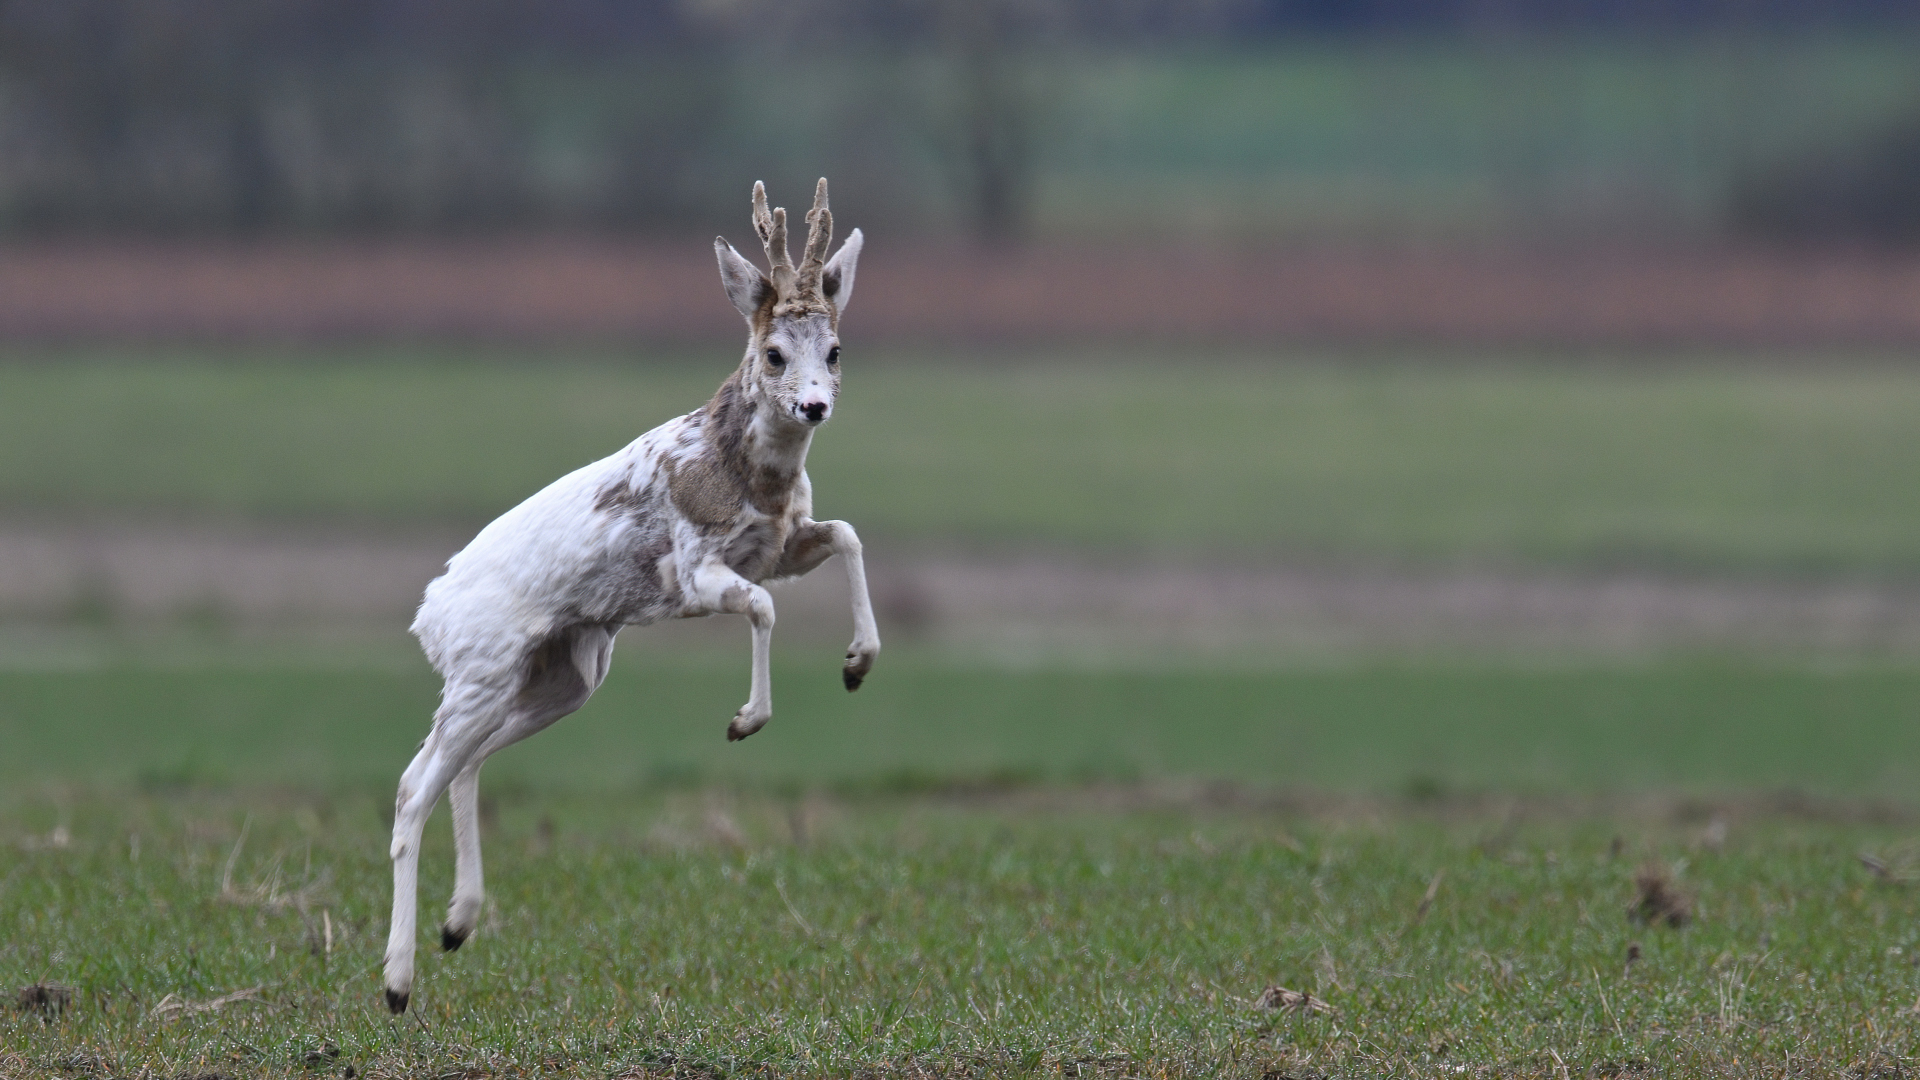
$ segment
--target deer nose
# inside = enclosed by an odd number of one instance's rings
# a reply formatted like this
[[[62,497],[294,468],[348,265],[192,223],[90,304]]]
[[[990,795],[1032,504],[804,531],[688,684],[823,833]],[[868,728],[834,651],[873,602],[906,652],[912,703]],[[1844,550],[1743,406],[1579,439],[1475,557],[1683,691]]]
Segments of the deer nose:
[[[811,402],[801,405],[801,411],[807,420],[812,423],[820,423],[825,417],[827,406],[826,402]]]

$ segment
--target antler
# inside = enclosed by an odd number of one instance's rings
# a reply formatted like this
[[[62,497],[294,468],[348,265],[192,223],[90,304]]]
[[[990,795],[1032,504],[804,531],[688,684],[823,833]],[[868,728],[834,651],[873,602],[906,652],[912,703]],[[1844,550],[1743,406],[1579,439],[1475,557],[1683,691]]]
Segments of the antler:
[[[808,213],[809,232],[798,274],[798,291],[803,295],[817,295],[822,274],[832,241],[833,223],[829,208],[827,179],[822,176],[817,183],[813,208]]]
[[[777,292],[783,295],[788,292],[793,281],[794,271],[787,245],[786,211],[783,207],[770,210],[763,182],[755,181],[752,195],[752,210],[754,227],[761,240],[769,262]]]
[[[764,184],[756,181],[752,201],[754,226],[763,243],[770,266],[770,277],[783,311],[790,304],[795,311],[822,310],[832,312],[819,291],[832,239],[833,225],[828,202],[828,185],[824,177],[818,181],[813,208],[806,214],[809,230],[800,267],[796,271],[788,251],[786,210],[782,207],[769,209]]]

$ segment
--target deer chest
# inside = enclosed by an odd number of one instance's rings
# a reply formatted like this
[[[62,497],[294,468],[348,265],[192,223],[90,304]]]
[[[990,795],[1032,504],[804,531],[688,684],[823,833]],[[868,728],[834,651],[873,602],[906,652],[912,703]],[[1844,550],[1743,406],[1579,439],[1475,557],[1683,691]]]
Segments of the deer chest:
[[[749,581],[758,583],[772,576],[781,559],[789,531],[787,520],[783,518],[746,523],[729,537],[722,557],[727,566]]]

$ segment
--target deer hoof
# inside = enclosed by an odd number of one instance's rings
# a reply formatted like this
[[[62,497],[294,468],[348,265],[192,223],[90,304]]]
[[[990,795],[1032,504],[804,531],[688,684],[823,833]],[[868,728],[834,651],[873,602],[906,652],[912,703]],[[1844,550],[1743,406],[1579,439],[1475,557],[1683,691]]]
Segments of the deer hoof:
[[[727,738],[729,742],[736,742],[749,736],[763,727],[770,717],[762,717],[756,721],[747,719],[744,707],[741,712],[736,715],[730,723],[727,730]]]
[[[408,1007],[410,996],[409,992],[399,992],[387,987],[385,991],[385,999],[390,1012],[397,1015],[403,1013]]]
[[[441,943],[444,951],[451,952],[458,950],[470,934],[471,930],[456,930],[450,925],[442,925]]]
[[[872,649],[862,649],[857,643],[847,654],[843,670],[843,681],[848,692],[857,691],[873,668],[877,653],[877,647]]]

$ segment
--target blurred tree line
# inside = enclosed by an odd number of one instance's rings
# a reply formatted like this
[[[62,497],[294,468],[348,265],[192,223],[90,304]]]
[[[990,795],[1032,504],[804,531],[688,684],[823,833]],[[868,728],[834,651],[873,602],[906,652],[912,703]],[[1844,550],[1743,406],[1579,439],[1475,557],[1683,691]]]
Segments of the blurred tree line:
[[[843,0],[0,0],[0,229],[14,235],[108,233],[463,232],[521,228],[669,229],[738,212],[749,178],[804,193],[812,176],[827,172],[869,220],[1013,238],[1032,228],[1043,160],[1061,137],[1073,97],[1071,55],[1236,51],[1323,37],[1411,39],[1436,33],[1519,45],[1551,34],[1676,35],[1795,32],[1810,25],[1852,31],[1912,23],[1912,4],[1880,0],[1436,0]],[[1901,119],[1814,159],[1752,155],[1731,196],[1732,222],[1755,233],[1879,231],[1897,217],[1920,239],[1920,124]],[[1824,167],[1851,152],[1851,171]]]

